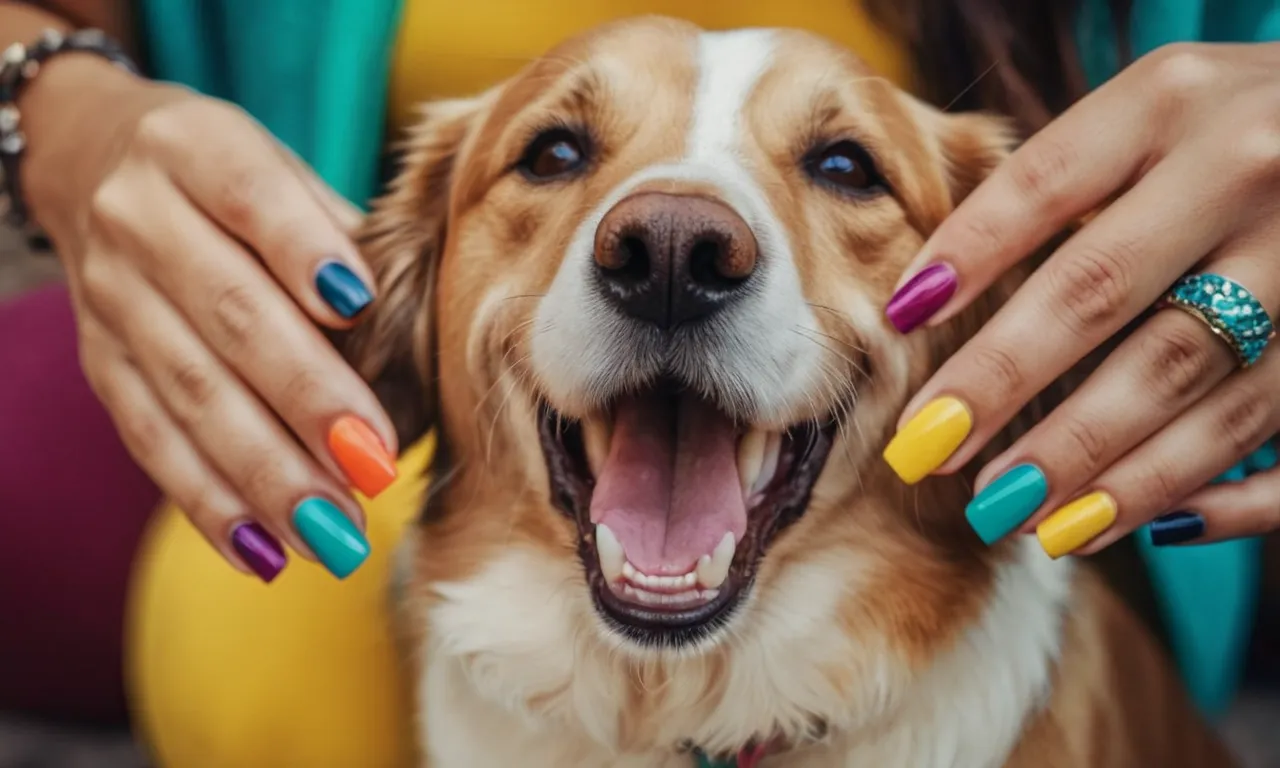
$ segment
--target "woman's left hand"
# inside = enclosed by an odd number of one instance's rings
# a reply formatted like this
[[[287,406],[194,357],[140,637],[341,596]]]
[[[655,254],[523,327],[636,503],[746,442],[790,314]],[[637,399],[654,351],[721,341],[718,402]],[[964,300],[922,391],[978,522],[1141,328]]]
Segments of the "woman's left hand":
[[[1113,199],[1035,272],[991,321],[939,370],[908,406],[884,458],[908,482],[960,468],[1044,388],[1166,296],[1174,285],[1191,307],[1169,307],[1149,314],[1067,401],[983,469],[966,517],[989,544],[1014,530],[1034,527],[1049,556],[1093,553],[1149,521],[1155,543],[1217,540],[1261,533],[1280,527],[1280,470],[1258,472],[1239,484],[1206,486],[1246,457],[1265,471],[1276,461],[1258,452],[1280,428],[1280,352],[1270,351],[1247,364],[1271,336],[1270,318],[1280,315],[1280,44],[1226,45],[1179,44],[1148,54],[1088,96],[1022,146],[932,234],[889,305],[888,318],[902,331],[945,322],[1066,225]]]

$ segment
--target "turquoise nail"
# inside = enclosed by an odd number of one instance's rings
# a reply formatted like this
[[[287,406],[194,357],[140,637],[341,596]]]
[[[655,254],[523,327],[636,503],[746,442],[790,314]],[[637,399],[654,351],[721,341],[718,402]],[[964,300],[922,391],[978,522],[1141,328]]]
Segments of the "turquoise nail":
[[[970,502],[965,511],[966,519],[984,543],[989,545],[1001,539],[1026,521],[1043,503],[1047,495],[1047,479],[1039,468],[1030,464],[1022,464],[1009,469],[991,482]]]
[[[305,498],[295,509],[293,516],[295,528],[326,568],[339,579],[344,578],[356,570],[368,556],[371,549],[366,538],[340,509],[327,500],[316,497]]]
[[[1245,463],[1241,461],[1227,470],[1227,471],[1210,481],[1210,485],[1229,484],[1243,482],[1247,477],[1248,472]]]
[[[1280,462],[1274,442],[1269,440],[1244,459],[1248,472],[1264,472],[1273,469]]]

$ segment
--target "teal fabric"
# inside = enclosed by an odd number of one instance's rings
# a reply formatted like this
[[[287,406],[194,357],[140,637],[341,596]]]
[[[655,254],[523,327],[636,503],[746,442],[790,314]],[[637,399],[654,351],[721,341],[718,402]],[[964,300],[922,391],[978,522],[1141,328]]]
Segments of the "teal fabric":
[[[1261,541],[1251,539],[1194,546],[1160,548],[1152,546],[1145,527],[1137,533],[1138,547],[1148,567],[1169,634],[1176,661],[1195,701],[1210,716],[1220,715],[1231,703],[1238,687],[1253,625],[1261,565]],[[1134,0],[1130,42],[1135,57],[1168,43],[1186,41],[1213,42],[1268,42],[1280,40],[1280,0]],[[1105,0],[1086,0],[1077,25],[1083,63],[1092,86],[1098,86],[1118,71],[1114,32]]]
[[[334,188],[356,204],[364,205],[376,191],[385,126],[388,75],[400,10],[400,0],[142,0],[141,9],[150,62],[155,75],[240,104],[311,165]],[[1258,581],[1259,546],[1257,541],[1240,541],[1194,547],[1160,549],[1141,544],[1172,632],[1176,657],[1197,701],[1209,713],[1219,713],[1230,700],[1239,678]],[[1136,56],[1173,41],[1280,41],[1280,0],[1134,0],[1131,42]],[[1118,71],[1114,32],[1104,0],[1085,0],[1077,27],[1083,62],[1092,84],[1098,85]]]
[[[157,78],[184,84],[207,94],[239,104],[308,163],[339,192],[356,204],[364,205],[376,191],[381,150],[384,145],[388,76],[400,14],[400,0],[145,0],[139,5],[149,64]]]

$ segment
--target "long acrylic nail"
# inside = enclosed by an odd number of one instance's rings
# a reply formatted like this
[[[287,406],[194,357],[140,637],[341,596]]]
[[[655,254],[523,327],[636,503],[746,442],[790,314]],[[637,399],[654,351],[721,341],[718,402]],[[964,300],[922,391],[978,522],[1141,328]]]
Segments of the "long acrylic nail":
[[[1204,534],[1205,528],[1205,519],[1197,513],[1183,511],[1171,513],[1155,519],[1148,526],[1151,543],[1155,546],[1165,546],[1186,543],[1198,538]]]
[[[294,510],[294,526],[324,566],[337,578],[342,579],[354,572],[366,559],[370,551],[369,543],[365,537],[339,508],[327,500],[319,497],[311,497],[303,500]]]
[[[972,428],[972,418],[966,406],[957,398],[948,396],[936,399],[925,405],[893,438],[883,452],[883,458],[903,481],[909,484],[917,483],[945,463],[966,438]]]
[[[889,301],[886,308],[886,316],[900,333],[908,333],[929,319],[954,295],[958,284],[956,272],[949,264],[939,262],[927,266],[904,284]]]
[[[1071,553],[1088,543],[1110,527],[1116,519],[1118,510],[1115,500],[1106,492],[1094,492],[1069,503],[1053,512],[1037,526],[1036,534],[1045,552],[1052,558],[1056,559]]]
[[[1006,471],[989,483],[967,506],[965,512],[967,521],[983,542],[989,545],[1003,538],[1025,522],[1045,501],[1048,489],[1046,477],[1039,468],[1031,464],[1020,464]]]
[[[232,531],[231,540],[233,547],[247,565],[265,582],[270,583],[283,569],[287,563],[287,558],[282,545],[257,522],[241,523]]]
[[[357,417],[348,415],[337,419],[331,426],[328,436],[328,444],[332,454],[354,487],[367,497],[376,497],[394,481],[397,475],[395,459],[384,446],[380,438],[369,425]]]
[[[341,316],[348,319],[353,318],[366,308],[374,300],[371,291],[349,267],[339,261],[328,261],[319,268],[315,276],[315,284],[322,299]]]

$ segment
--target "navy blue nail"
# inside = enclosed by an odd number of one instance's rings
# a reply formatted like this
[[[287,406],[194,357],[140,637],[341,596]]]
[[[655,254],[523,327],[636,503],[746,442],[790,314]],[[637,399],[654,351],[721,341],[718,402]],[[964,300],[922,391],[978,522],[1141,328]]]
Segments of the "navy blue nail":
[[[1149,524],[1149,532],[1153,546],[1164,546],[1185,543],[1200,537],[1205,532],[1205,521],[1201,515],[1190,512],[1176,512],[1157,518]]]
[[[347,319],[354,318],[372,302],[373,296],[367,287],[353,271],[344,264],[336,261],[328,261],[316,273],[315,282],[319,293],[323,300],[333,308],[338,314]]]

